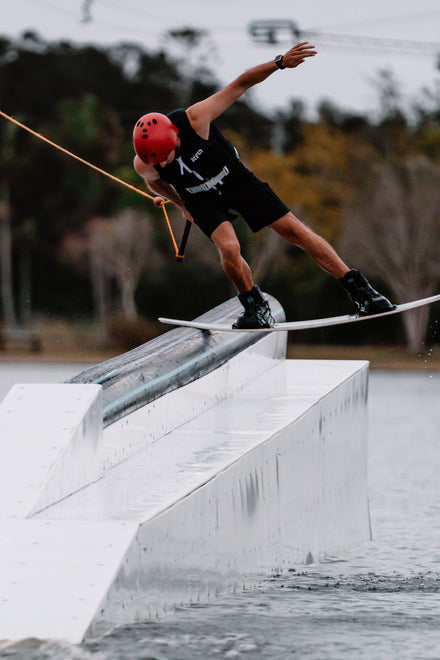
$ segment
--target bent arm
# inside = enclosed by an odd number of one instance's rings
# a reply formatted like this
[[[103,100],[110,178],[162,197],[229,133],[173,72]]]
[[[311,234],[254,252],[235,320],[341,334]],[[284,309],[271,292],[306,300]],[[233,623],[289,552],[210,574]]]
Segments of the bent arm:
[[[273,60],[246,71],[225,87],[209,97],[191,106],[186,110],[188,118],[192,127],[202,138],[207,139],[209,135],[209,124],[218,117],[250,88],[262,82],[279,69]],[[306,42],[300,42],[283,55],[282,63],[284,68],[294,68],[304,62],[306,58],[316,55],[314,47]]]
[[[170,201],[182,210],[184,209],[184,205],[180,197],[174,187],[170,184],[164,181],[159,178],[151,181],[147,181],[147,185],[148,185],[151,191]]]
[[[175,188],[170,184],[162,180],[154,167],[146,164],[137,156],[135,156],[133,165],[136,171],[144,180],[152,192],[164,197],[175,204],[175,205],[183,209],[183,203]]]
[[[134,167],[136,171],[144,180],[152,192],[170,201],[178,207],[182,212],[184,217],[192,222],[193,220],[190,214],[186,208],[179,194],[172,185],[162,180],[154,167],[146,164],[137,156],[134,157]]]

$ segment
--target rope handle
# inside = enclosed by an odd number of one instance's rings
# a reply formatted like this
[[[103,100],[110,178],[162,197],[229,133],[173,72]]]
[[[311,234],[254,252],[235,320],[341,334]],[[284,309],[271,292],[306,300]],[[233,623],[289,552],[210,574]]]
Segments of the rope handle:
[[[186,222],[183,233],[178,251],[176,255],[176,259],[179,264],[184,258],[184,253],[186,245],[192,225],[192,223],[187,219]]]
[[[103,175],[133,191],[151,200],[155,200],[153,196],[134,186],[98,167],[64,148],[37,132],[31,129],[19,121],[0,110],[0,116],[18,126],[24,130],[62,152]],[[169,201],[163,201],[161,205],[171,237],[178,260],[180,262],[183,258],[183,252],[180,256],[179,251],[165,207],[165,205]],[[186,228],[185,226],[184,235],[185,235]]]

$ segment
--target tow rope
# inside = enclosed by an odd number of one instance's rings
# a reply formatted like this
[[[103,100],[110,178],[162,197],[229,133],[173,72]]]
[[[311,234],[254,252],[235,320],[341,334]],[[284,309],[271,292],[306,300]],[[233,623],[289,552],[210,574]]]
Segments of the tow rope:
[[[0,110],[0,115],[7,120],[13,123],[29,133],[85,165],[105,176],[139,194],[153,201],[155,198],[149,194],[98,167],[64,148],[10,116]],[[180,245],[177,244],[165,206],[169,201],[163,201],[161,205],[176,254],[176,258],[179,263],[184,259],[184,252],[189,233],[192,224],[187,220],[185,226]]]

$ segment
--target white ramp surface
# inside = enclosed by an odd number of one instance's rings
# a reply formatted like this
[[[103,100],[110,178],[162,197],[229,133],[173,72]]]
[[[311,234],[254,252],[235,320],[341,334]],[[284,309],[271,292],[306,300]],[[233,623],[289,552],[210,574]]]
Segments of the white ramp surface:
[[[137,526],[123,522],[57,521],[15,520],[2,521],[0,540],[1,569],[0,574],[0,639],[18,640],[27,637],[46,639],[65,639],[75,642],[82,641],[90,623],[98,614],[103,595],[119,570],[120,562],[132,542]]]
[[[21,384],[12,387],[0,406],[0,518],[22,518],[69,495],[98,477],[100,473],[100,467],[97,462],[97,452],[102,436],[102,406],[100,398],[100,386],[93,385]]]
[[[368,369],[366,363],[346,362],[278,361],[274,367],[235,394],[155,442],[107,473],[106,477],[39,514],[37,519],[77,519],[126,521],[138,524],[136,536],[90,628],[92,635],[101,632],[116,624],[166,613],[178,605],[199,600],[219,592],[254,584],[270,572],[321,559],[327,554],[341,553],[370,539],[366,465],[366,406]]]

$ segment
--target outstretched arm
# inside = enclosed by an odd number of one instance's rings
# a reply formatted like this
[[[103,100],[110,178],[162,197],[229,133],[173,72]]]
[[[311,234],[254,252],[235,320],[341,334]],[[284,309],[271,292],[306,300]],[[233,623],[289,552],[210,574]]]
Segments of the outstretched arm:
[[[279,69],[273,60],[255,67],[245,72],[228,85],[211,96],[189,107],[186,111],[192,127],[202,138],[207,139],[209,135],[209,124],[220,115],[238,99],[242,96],[247,89],[263,81]],[[283,55],[282,64],[284,68],[294,68],[304,62],[306,58],[312,57],[317,54],[313,46],[306,42],[302,42],[297,44]]]

